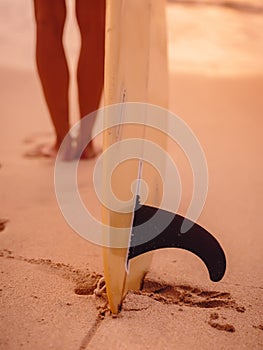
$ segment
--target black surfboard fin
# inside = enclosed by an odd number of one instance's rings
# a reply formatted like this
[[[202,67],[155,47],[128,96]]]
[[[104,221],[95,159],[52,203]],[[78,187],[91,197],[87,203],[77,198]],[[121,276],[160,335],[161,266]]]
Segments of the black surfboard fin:
[[[130,243],[127,260],[127,267],[131,259],[147,252],[163,248],[177,248],[184,249],[191,252],[197,256],[203,261],[207,268],[209,273],[210,279],[215,282],[221,280],[224,275],[226,267],[226,260],[224,252],[217,240],[205,229],[199,225],[187,219],[180,215],[172,213],[168,211],[145,205],[140,205],[139,200],[139,196],[137,196],[136,204],[134,214]],[[186,233],[181,233],[182,222],[186,221],[189,225],[189,229]]]

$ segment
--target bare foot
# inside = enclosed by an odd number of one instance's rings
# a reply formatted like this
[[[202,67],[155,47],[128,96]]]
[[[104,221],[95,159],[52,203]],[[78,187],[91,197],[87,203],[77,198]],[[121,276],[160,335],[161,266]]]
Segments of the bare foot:
[[[44,145],[39,149],[41,156],[49,158],[55,158],[57,155],[58,151],[58,147],[55,145],[52,146],[48,145]]]
[[[95,146],[93,140],[91,140],[85,148],[83,147],[86,145],[86,141],[82,139],[83,138],[79,135],[75,140],[75,159],[84,160],[89,160],[94,158],[102,151],[96,147]]]
[[[81,155],[80,159],[84,160],[91,159],[97,156],[101,151],[102,150],[97,149],[94,145],[93,141],[91,141],[84,150]]]
[[[88,144],[81,154],[81,146],[78,139],[66,138],[60,147],[56,144],[52,146],[44,144],[36,146],[36,147],[26,152],[24,156],[31,158],[40,158],[42,157],[54,159],[58,156],[60,161],[71,161],[80,159],[83,160],[88,160],[93,158],[97,156],[101,151],[95,147],[93,141]]]
[[[77,148],[78,148],[78,158],[81,160],[90,160],[96,157],[100,154],[102,150],[98,147],[96,147],[93,140],[88,143],[88,144],[84,149],[82,152],[82,148],[80,143]]]
[[[24,155],[26,157],[33,158],[46,157],[55,158],[58,152],[57,147],[53,146],[45,145],[41,144],[43,145],[38,145],[36,146],[32,149],[27,151]]]
[[[76,149],[74,149],[72,140],[70,139],[69,139],[64,141],[61,148],[59,147],[61,146],[56,144],[52,145],[47,145],[45,144],[39,145],[30,150],[25,153],[25,157],[34,158],[44,157],[47,158],[55,159],[59,153],[59,160],[70,161],[74,159],[75,159],[75,155]]]

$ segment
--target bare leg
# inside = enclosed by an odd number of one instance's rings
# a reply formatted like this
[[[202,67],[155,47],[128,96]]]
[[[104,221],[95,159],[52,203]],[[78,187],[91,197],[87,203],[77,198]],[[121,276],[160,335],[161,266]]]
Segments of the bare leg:
[[[81,35],[82,41],[77,74],[80,112],[81,118],[98,109],[103,88],[104,78],[104,52],[105,30],[105,0],[76,0],[76,15]],[[91,137],[92,130],[95,120],[95,115],[84,122],[82,126],[80,134],[80,145],[87,143],[89,138]],[[85,149],[82,155],[83,158],[90,158],[96,155],[92,142],[91,141]]]
[[[47,155],[51,156],[55,155],[62,141],[69,130],[69,114],[68,99],[69,77],[69,72],[62,41],[64,25],[66,16],[66,9],[65,0],[34,0],[36,24],[36,58],[38,71],[47,105],[48,107],[56,135],[56,142],[54,146],[50,148],[50,154],[48,154],[48,149],[46,149]]]

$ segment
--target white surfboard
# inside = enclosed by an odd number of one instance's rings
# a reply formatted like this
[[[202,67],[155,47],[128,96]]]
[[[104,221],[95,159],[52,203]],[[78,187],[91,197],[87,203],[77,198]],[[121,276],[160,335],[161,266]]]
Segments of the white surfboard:
[[[119,103],[134,102],[149,103],[168,108],[168,83],[167,62],[166,29],[165,0],[107,0],[106,15],[105,81],[105,106]],[[127,247],[120,248],[104,247],[104,272],[108,299],[112,313],[116,314],[120,310],[123,299],[129,289],[139,289],[151,262],[152,254],[146,254],[131,260],[128,273],[126,267]],[[121,200],[126,201],[132,198],[131,184],[138,176],[138,169],[142,167],[141,178],[147,183],[149,192],[146,203],[150,205],[159,206],[162,196],[162,184],[157,172],[145,161],[137,159],[130,159],[120,164],[114,171],[110,185],[106,181],[109,169],[114,160],[111,155],[104,158],[104,182],[105,195],[108,196],[107,186],[111,185],[115,195]],[[120,127],[111,127],[104,132],[103,139],[103,152],[111,146],[124,140],[136,137],[142,140],[147,139],[165,148],[166,140],[165,134],[144,125],[122,125],[125,115],[120,117]],[[113,229],[110,227],[131,228],[133,207],[131,205],[129,213],[124,214],[103,206],[103,223],[108,226],[104,231],[105,241],[110,242]],[[106,111],[104,121],[104,127],[108,127],[109,120]],[[129,234],[123,236],[123,241],[129,243]],[[118,152],[124,152],[123,146],[119,144]],[[149,114],[145,120],[145,124],[151,116]],[[114,158],[119,156],[115,153]]]

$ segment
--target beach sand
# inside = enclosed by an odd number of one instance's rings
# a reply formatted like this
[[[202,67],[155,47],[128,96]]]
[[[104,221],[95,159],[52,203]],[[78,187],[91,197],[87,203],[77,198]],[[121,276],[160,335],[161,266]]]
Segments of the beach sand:
[[[250,5],[257,6],[257,12],[214,5],[215,0],[196,5],[173,1],[167,2],[170,80],[170,110],[182,118],[194,132],[204,149],[209,171],[209,185],[207,201],[198,222],[215,235],[225,249],[227,260],[227,270],[222,282],[210,283],[205,267],[196,257],[185,251],[168,249],[156,252],[142,292],[129,292],[124,302],[122,311],[116,319],[103,313],[104,299],[93,295],[96,282],[103,272],[101,247],[92,244],[75,233],[67,224],[58,207],[54,189],[54,160],[39,158],[30,159],[23,156],[26,151],[40,142],[53,141],[52,129],[36,72],[34,60],[34,31],[32,1],[2,0],[0,7],[0,89],[1,93],[0,156],[1,201],[0,218],[0,292],[1,300],[0,323],[0,349],[165,349],[263,349],[263,294],[262,251],[263,237],[262,210],[263,178],[262,174],[263,52],[263,22],[260,1],[249,1]],[[81,162],[79,169],[80,193],[96,214],[101,210],[94,198],[92,173],[96,160]],[[193,184],[191,170],[184,155],[175,155],[183,186],[183,192],[180,213],[185,214],[191,198]],[[71,14],[66,31],[66,42],[72,72],[75,66],[79,43],[78,32]],[[73,101],[71,109],[72,120],[76,120],[77,104]],[[76,100],[75,81],[71,87],[72,101]],[[72,11],[72,2],[67,3]]]

